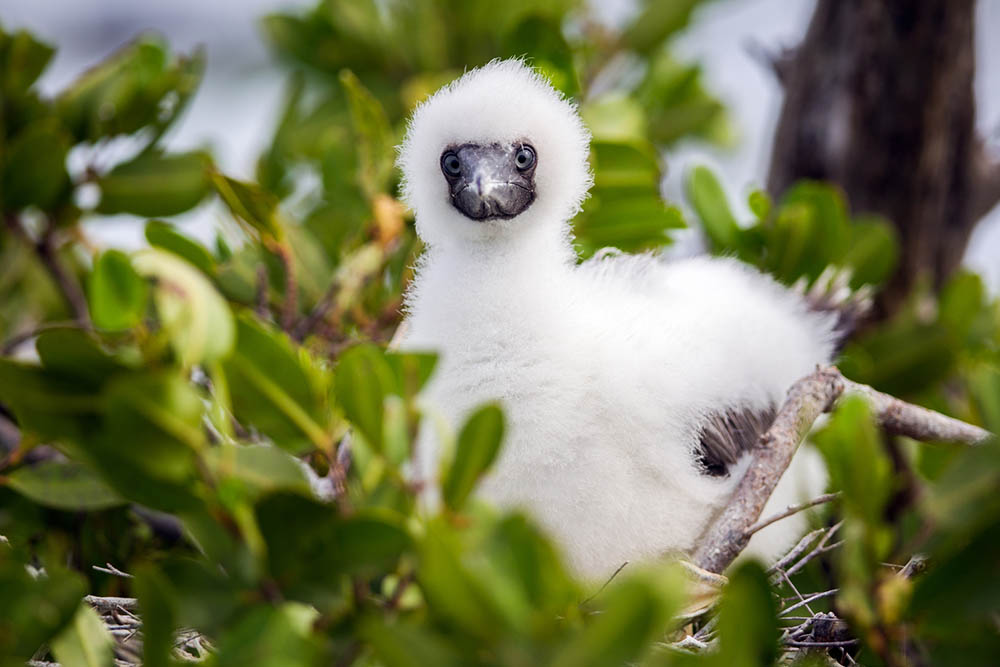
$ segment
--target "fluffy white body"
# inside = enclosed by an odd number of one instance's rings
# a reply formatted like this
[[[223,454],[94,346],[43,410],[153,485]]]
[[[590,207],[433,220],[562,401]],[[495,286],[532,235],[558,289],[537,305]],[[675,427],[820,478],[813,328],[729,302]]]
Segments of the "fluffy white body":
[[[471,72],[417,109],[401,153],[408,202],[415,209],[418,232],[428,245],[407,298],[408,323],[403,348],[438,351],[440,364],[426,392],[426,401],[457,427],[469,411],[484,401],[500,399],[507,418],[507,434],[500,458],[480,492],[499,505],[525,508],[555,537],[573,566],[584,575],[605,576],[626,561],[649,559],[670,551],[689,550],[732,493],[746,467],[739,461],[724,478],[706,475],[696,457],[700,431],[710,414],[730,408],[765,408],[778,405],[792,382],[832,356],[831,319],[808,311],[800,297],[734,260],[700,258],[667,263],[653,256],[608,255],[576,264],[568,227],[590,184],[587,160],[589,137],[574,107],[519,61],[502,61]],[[530,141],[537,151],[536,199],[514,218],[477,221],[462,215],[453,205],[438,161],[451,144]],[[826,480],[812,451],[798,453],[770,504],[771,510],[820,491]],[[770,558],[802,530],[801,519],[791,519],[759,533],[750,547]],[[432,429],[426,429],[418,446],[420,474],[434,478],[438,453]]]

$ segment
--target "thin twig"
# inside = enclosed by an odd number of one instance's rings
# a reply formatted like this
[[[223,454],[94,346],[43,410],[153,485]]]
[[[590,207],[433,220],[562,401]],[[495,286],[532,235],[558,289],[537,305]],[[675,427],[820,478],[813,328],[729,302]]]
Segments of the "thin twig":
[[[816,538],[825,533],[827,529],[823,528],[818,528],[803,536],[797,544],[784,556],[767,570],[768,575],[776,572],[780,573],[784,567],[788,565],[804,553],[809,546]]]
[[[839,546],[840,542],[827,546],[827,543],[843,524],[843,520],[831,527],[815,547],[797,562],[785,571],[786,576],[791,576],[801,570],[807,564],[816,557],[822,554],[832,550]]]
[[[774,523],[780,520],[814,506],[830,502],[840,497],[840,491],[819,496],[809,501],[795,505],[788,506],[787,509],[764,520],[759,521],[748,529],[745,533],[749,536]]]
[[[339,276],[335,276],[321,298],[317,302],[308,316],[299,321],[292,331],[292,339],[300,342],[305,339],[330,312],[332,310],[341,287]]]
[[[286,243],[282,242],[275,245],[274,250],[282,265],[285,278],[284,300],[281,318],[281,326],[284,331],[290,333],[293,328],[298,307],[298,287],[295,263],[290,247]]]
[[[104,612],[110,612],[119,609],[131,610],[138,608],[138,603],[136,598],[119,597],[103,597],[88,595],[83,600],[99,611]]]
[[[255,313],[257,317],[263,320],[267,319],[269,315],[269,280],[267,268],[265,264],[261,263],[256,267],[255,308]]]
[[[133,578],[133,576],[117,568],[110,563],[106,563],[104,567],[94,565],[91,568],[97,571],[125,578]]]
[[[793,605],[779,612],[779,616],[783,616],[787,613],[794,610],[808,605],[808,603],[835,595],[838,593],[839,589],[832,589],[822,592],[813,594]]]
[[[91,324],[86,298],[80,286],[65,268],[59,260],[55,224],[50,220],[46,220],[46,227],[37,241],[32,240],[22,226],[16,215],[10,213],[4,216],[6,223],[14,234],[31,247],[54,281],[74,318],[81,327],[90,328]]]
[[[598,596],[629,563],[629,561],[625,561],[618,567],[597,591],[589,597],[580,603],[581,608],[586,605]]]
[[[849,640],[821,642],[785,640],[784,644],[788,646],[801,648],[840,647],[844,647],[856,645],[859,641],[856,639],[847,639]]]

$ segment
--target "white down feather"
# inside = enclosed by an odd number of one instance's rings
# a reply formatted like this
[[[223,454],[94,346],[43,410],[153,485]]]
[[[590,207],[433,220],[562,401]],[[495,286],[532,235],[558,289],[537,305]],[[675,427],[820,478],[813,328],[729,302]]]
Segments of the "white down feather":
[[[697,258],[667,263],[654,256],[605,254],[577,265],[568,225],[592,183],[587,161],[590,137],[575,108],[518,59],[490,63],[444,88],[416,110],[400,153],[406,200],[415,211],[417,230],[427,246],[406,299],[407,321],[403,349],[436,351],[441,357],[424,399],[456,428],[477,404],[500,399],[508,422],[502,454],[479,492],[495,504],[526,509],[552,534],[578,573],[604,577],[624,562],[653,558],[668,551],[688,550],[729,497],[746,467],[743,460],[725,478],[705,476],[694,459],[699,429],[708,413],[733,406],[760,407],[779,404],[791,383],[832,357],[832,319],[808,311],[801,297],[734,259]],[[439,165],[440,153],[451,144],[526,141],[533,143],[538,155],[535,202],[515,219],[478,222],[468,219],[453,207]],[[826,479],[817,454],[804,448],[797,454],[764,514],[821,491]],[[751,550],[772,559],[804,529],[799,514],[760,532],[751,543]],[[439,457],[432,428],[421,434],[417,472],[433,482]]]

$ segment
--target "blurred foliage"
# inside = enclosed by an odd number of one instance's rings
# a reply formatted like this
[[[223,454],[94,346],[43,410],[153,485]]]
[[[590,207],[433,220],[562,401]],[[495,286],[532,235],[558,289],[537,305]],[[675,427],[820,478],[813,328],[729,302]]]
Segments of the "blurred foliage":
[[[111,664],[107,631],[80,597],[85,594],[138,596],[145,664],[176,662],[175,630],[191,628],[209,639],[215,664],[763,665],[782,659],[783,623],[775,597],[791,592],[752,561],[735,568],[718,604],[718,651],[692,652],[670,645],[685,598],[685,577],[669,563],[646,570],[631,566],[606,585],[576,580],[548,539],[524,516],[495,511],[475,499],[474,488],[502,446],[503,414],[490,404],[475,412],[447,448],[440,509],[422,508],[406,472],[422,414],[416,395],[433,371],[434,357],[383,351],[399,320],[400,299],[419,248],[409,214],[397,200],[393,148],[414,105],[465,69],[498,57],[522,55],[577,101],[594,137],[595,188],[574,228],[582,257],[608,245],[632,251],[663,247],[684,216],[661,200],[659,149],[683,137],[730,141],[724,110],[702,85],[699,70],[672,57],[669,40],[689,19],[697,0],[641,3],[636,16],[619,30],[599,23],[580,0],[546,3],[389,2],[330,0],[303,14],[266,17],[265,33],[291,69],[286,104],[252,183],[223,174],[207,151],[170,152],[161,141],[199,85],[203,56],[174,56],[158,38],[141,36],[50,99],[34,88],[54,50],[26,32],[0,33],[0,429],[0,665],[53,656],[67,666]],[[838,585],[834,606],[850,620],[867,665],[920,654],[937,662],[983,664],[997,652],[1000,457],[994,444],[973,451],[884,440],[860,403],[846,401],[817,440],[843,499],[845,546],[795,575],[800,585]],[[842,367],[855,378],[999,430],[998,310],[975,275],[961,274],[937,298],[920,292],[899,319],[862,333],[846,350]],[[759,191],[750,195],[751,224],[738,222],[713,174],[698,168],[689,175],[689,201],[714,252],[736,255],[787,282],[816,282],[828,266],[850,267],[854,287],[881,283],[895,263],[895,239],[882,221],[852,218],[840,193],[824,184],[802,183],[775,204]],[[93,248],[81,222],[123,212],[143,224],[149,248],[133,253]],[[209,201],[216,201],[241,232],[203,246],[166,219]],[[882,562],[900,562],[921,548],[932,563],[927,575],[913,581],[894,576]],[[134,152],[114,165],[101,158],[110,143],[127,137]],[[134,579],[92,569],[106,562],[129,570]]]

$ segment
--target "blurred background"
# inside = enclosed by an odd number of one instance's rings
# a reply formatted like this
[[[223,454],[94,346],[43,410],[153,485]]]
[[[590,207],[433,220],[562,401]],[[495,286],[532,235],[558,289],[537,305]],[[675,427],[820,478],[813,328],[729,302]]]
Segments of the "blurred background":
[[[307,0],[174,0],[170,2],[135,2],[128,0],[0,0],[0,22],[9,30],[25,27],[60,49],[38,85],[45,94],[55,95],[82,73],[145,30],[163,35],[176,52],[188,52],[202,44],[207,54],[205,77],[186,113],[166,137],[166,145],[175,151],[209,146],[222,169],[240,178],[252,178],[258,157],[269,144],[286,92],[287,66],[269,47],[260,18],[278,11],[303,11],[316,4]],[[763,58],[801,41],[816,5],[813,0],[721,0],[697,6],[691,24],[673,39],[673,55],[701,66],[706,87],[726,105],[731,132],[720,144],[685,137],[662,150],[666,160],[663,195],[672,202],[682,202],[683,176],[692,164],[708,163],[717,169],[724,183],[741,195],[764,185],[783,89]],[[976,5],[975,78],[976,127],[994,154],[1000,154],[1000,42],[1000,1],[981,0]],[[965,257],[966,264],[981,274],[993,293],[1000,293],[1000,208],[994,207],[973,232]],[[104,243],[127,247],[143,245],[143,230],[127,215],[90,224],[87,231]],[[178,217],[177,223],[185,232],[209,241],[226,216],[217,202]],[[594,16],[614,27],[627,23],[637,10],[633,0],[590,1]],[[747,214],[740,195],[735,207],[743,215]],[[681,242],[681,253],[691,246]]]
[[[851,333],[835,363],[851,379],[1000,434],[1000,0],[547,0],[295,0],[62,0],[0,0],[0,543],[0,664],[23,664],[82,607],[99,637],[105,632],[82,594],[133,595],[169,615],[144,620],[146,664],[207,637],[218,647],[219,664],[369,664],[367,652],[394,645],[394,664],[450,664],[429,654],[481,655],[484,639],[495,653],[486,664],[544,664],[565,648],[568,664],[623,664],[655,642],[676,607],[675,589],[634,578],[620,604],[595,615],[545,538],[520,519],[464,509],[471,487],[502,443],[501,413],[486,407],[488,427],[463,428],[449,476],[456,491],[431,531],[402,529],[421,514],[405,467],[419,426],[418,392],[433,370],[434,356],[385,352],[402,318],[403,297],[422,247],[399,193],[394,148],[415,105],[467,69],[499,57],[525,56],[558,89],[575,99],[592,134],[593,189],[572,226],[581,260],[610,245],[628,252],[732,255],[803,291],[816,307],[838,310]],[[996,664],[1000,612],[1000,448],[927,445],[881,434],[859,402],[838,410],[818,440],[842,503],[820,511],[815,545],[777,586],[785,616],[776,617],[768,575],[759,567],[721,603],[722,651],[685,664],[734,665],[781,650],[821,648],[842,664]],[[822,625],[793,616],[801,591],[822,591]],[[935,569],[912,584],[892,572],[925,552]],[[134,631],[122,631],[114,650],[135,665]],[[198,632],[176,645],[170,634],[180,625]],[[52,590],[64,592],[56,619]]]

